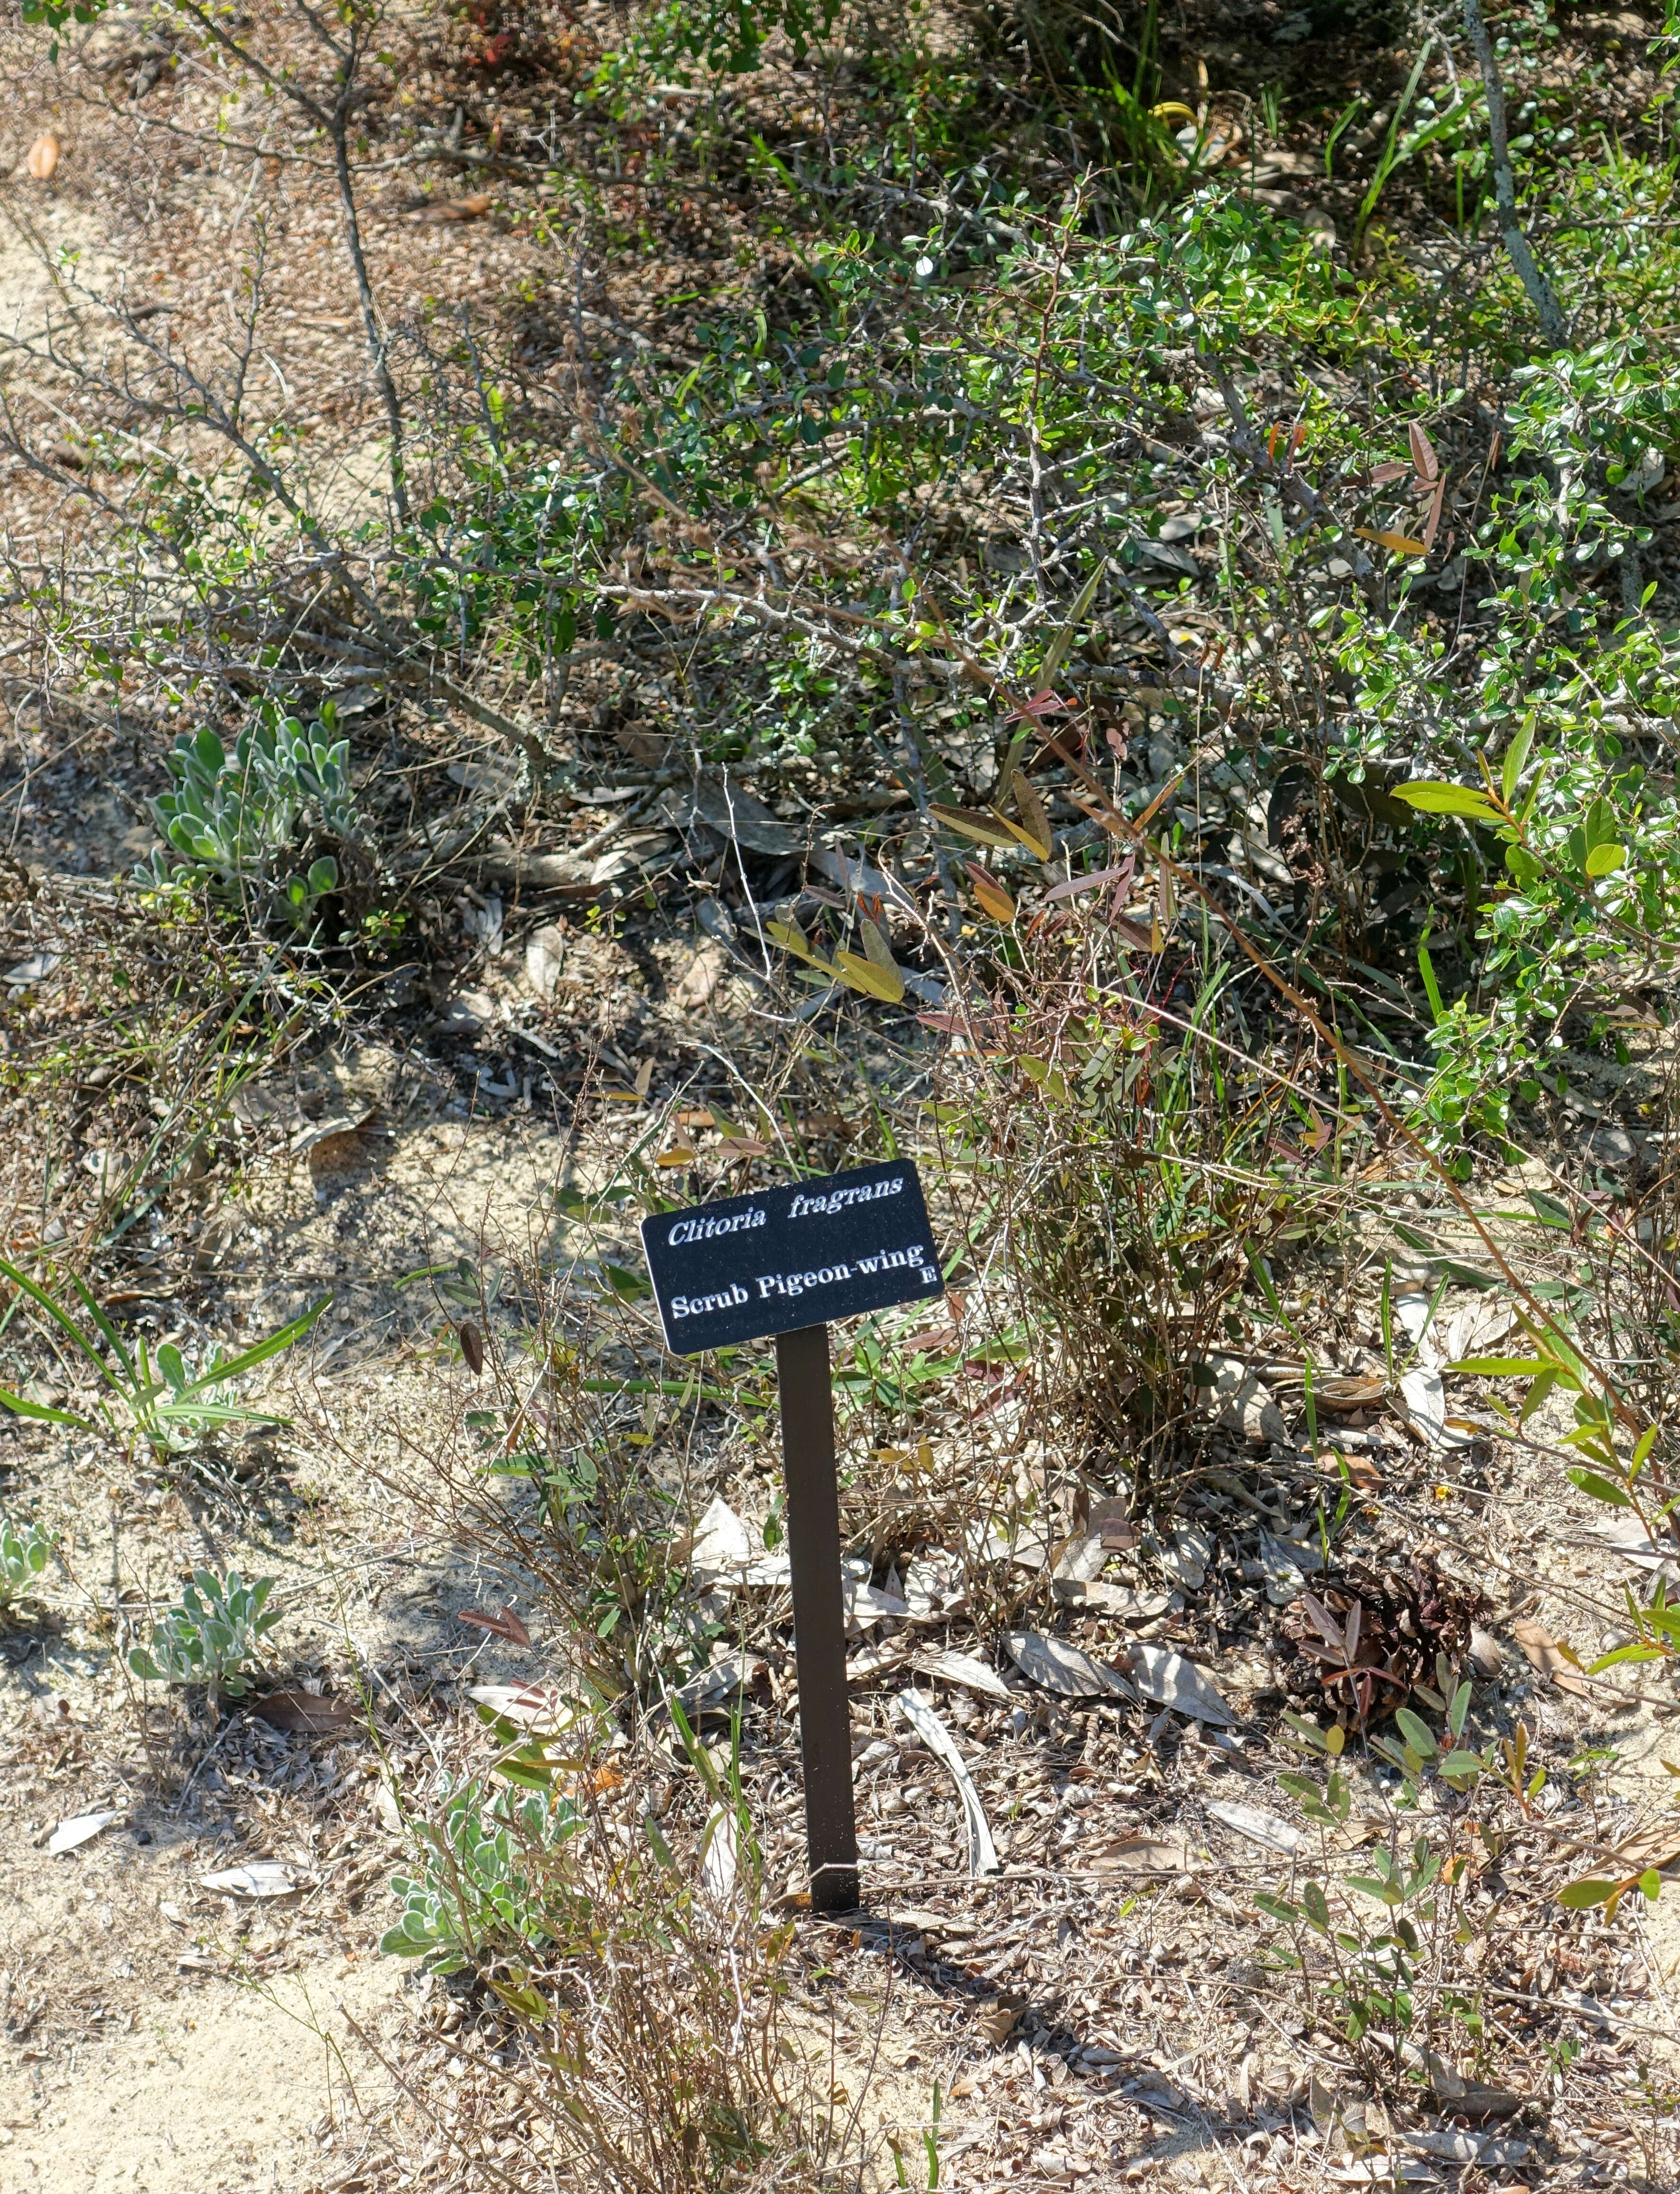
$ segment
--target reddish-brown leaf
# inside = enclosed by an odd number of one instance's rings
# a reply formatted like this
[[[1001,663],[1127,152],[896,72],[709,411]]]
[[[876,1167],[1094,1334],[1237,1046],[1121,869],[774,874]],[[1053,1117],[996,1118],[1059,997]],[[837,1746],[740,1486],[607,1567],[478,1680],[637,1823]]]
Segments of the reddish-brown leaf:
[[[475,1325],[463,1321],[457,1327],[457,1336],[463,1358],[475,1378],[482,1375],[485,1359],[482,1337]]]
[[[531,1634],[524,1623],[510,1608],[504,1607],[500,1615],[488,1615],[475,1610],[462,1611],[459,1618],[463,1623],[493,1634],[522,1648],[530,1647],[532,1642]]]
[[[1414,421],[1408,427],[1408,439],[1415,470],[1419,481],[1425,485],[1433,485],[1440,473],[1439,459],[1425,431]]]

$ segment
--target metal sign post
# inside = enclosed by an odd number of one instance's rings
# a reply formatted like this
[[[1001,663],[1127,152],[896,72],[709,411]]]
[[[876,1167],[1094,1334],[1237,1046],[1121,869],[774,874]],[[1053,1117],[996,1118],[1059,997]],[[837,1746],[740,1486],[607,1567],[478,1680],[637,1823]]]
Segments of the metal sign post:
[[[854,1910],[860,1899],[845,1658],[844,1615],[828,1326],[817,1324],[780,1334],[776,1344],[791,1582],[811,1908],[815,1911]]]
[[[827,1321],[940,1295],[944,1285],[915,1166],[901,1161],[646,1219],[642,1234],[667,1346],[679,1355],[776,1336],[811,1902],[814,1911],[855,1910],[860,1898],[853,1795],[832,1385]]]

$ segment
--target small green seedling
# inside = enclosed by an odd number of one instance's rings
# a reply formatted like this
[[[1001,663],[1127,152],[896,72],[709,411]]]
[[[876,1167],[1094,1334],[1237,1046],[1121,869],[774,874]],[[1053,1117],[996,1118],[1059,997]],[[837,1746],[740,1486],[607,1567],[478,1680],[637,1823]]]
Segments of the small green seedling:
[[[570,1801],[538,1791],[492,1793],[485,1778],[475,1778],[450,1795],[440,1818],[417,1831],[422,1865],[416,1875],[394,1878],[391,1888],[402,1904],[401,1917],[381,1937],[380,1950],[389,1956],[423,1958],[430,1970],[446,1976],[498,1952],[525,1955],[554,1941],[567,1901],[558,1884],[545,1881],[543,1858],[587,1824]]]
[[[249,1687],[248,1668],[258,1656],[264,1637],[280,1621],[280,1611],[266,1606],[274,1580],[267,1577],[246,1584],[236,1570],[220,1579],[212,1571],[200,1569],[180,1600],[154,1625],[148,1647],[135,1647],[128,1656],[130,1670],[144,1682],[207,1685],[213,1701],[220,1694],[238,1697]]]
[[[348,843],[357,830],[347,740],[338,736],[335,711],[330,703],[310,727],[267,703],[242,729],[231,755],[211,727],[180,739],[165,761],[174,784],[152,806],[163,844],[135,874],[138,884],[159,892],[184,884],[206,887],[212,897],[257,918],[276,919],[298,932],[313,929],[321,902],[337,888],[340,870],[333,856],[321,853],[303,870],[285,873],[301,836],[323,834]]]
[[[53,1536],[33,1523],[18,1523],[8,1519],[0,1519],[0,1612],[3,1612],[44,1571],[55,1542]]]

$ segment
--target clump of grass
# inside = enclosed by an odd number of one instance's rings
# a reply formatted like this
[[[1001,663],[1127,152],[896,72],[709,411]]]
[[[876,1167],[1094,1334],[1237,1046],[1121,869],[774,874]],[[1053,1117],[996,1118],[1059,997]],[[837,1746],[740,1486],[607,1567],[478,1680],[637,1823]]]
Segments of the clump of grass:
[[[1000,945],[989,1002],[941,1066],[933,1112],[941,1161],[980,1255],[1015,1298],[1022,1326],[1055,1370],[1058,1397],[1097,1453],[1124,1468],[1144,1497],[1165,1486],[1205,1419],[1195,1399],[1211,1357],[1243,1337],[1240,1299],[1253,1286],[1255,1259],[1306,1231],[1311,1198],[1282,1191],[1268,1146],[1283,1107],[1280,1083],[1219,1036],[1223,970],[1193,988],[1194,959],[1170,1000],[1151,997],[1105,923]]]

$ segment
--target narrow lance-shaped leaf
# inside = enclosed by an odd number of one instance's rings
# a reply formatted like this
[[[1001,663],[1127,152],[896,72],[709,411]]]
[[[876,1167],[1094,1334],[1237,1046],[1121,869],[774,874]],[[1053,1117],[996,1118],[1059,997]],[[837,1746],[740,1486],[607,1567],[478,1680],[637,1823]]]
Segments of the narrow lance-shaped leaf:
[[[120,1387],[121,1383],[78,1324],[48,1292],[10,1263],[0,1259],[0,1277],[9,1280],[36,1302],[66,1333],[78,1349],[90,1361],[106,1384]]]
[[[1050,686],[1067,654],[1079,629],[1095,599],[1107,569],[1107,559],[1100,559],[1079,594],[1067,619],[1052,640],[1038,669],[1038,678],[1041,686]]]
[[[97,1429],[92,1421],[78,1414],[32,1401],[5,1388],[0,1388],[0,1405],[19,1416],[33,1420],[57,1424],[87,1432]]]
[[[1392,788],[1394,795],[1422,813],[1463,816],[1478,820],[1497,822],[1504,819],[1499,809],[1482,791],[1447,781],[1425,779],[1409,782]]]
[[[1508,749],[1503,762],[1501,776],[1501,791],[1507,806],[1514,799],[1520,777],[1532,744],[1536,727],[1536,717],[1531,713],[1523,721]]]
[[[1354,529],[1358,537],[1381,546],[1395,554],[1407,557],[1420,557],[1428,554],[1427,543],[1411,537],[1382,530],[1358,527]]]
[[[1042,861],[1049,859],[1053,847],[1053,836],[1048,814],[1036,787],[1023,772],[1014,779],[1013,792],[1015,804],[1027,836],[1027,847]]]
[[[1581,1467],[1571,1467],[1565,1474],[1579,1490],[1606,1505],[1625,1508],[1631,1506],[1630,1496],[1624,1489],[1599,1473]]]
[[[932,802],[929,812],[947,828],[986,847],[1007,849],[1022,841],[1020,833],[1004,818],[987,813],[981,814]]]
[[[290,1347],[312,1328],[330,1306],[334,1297],[328,1294],[296,1318],[234,1358],[214,1364],[210,1370],[187,1383],[181,1391],[189,1397],[209,1387],[233,1381]]]

